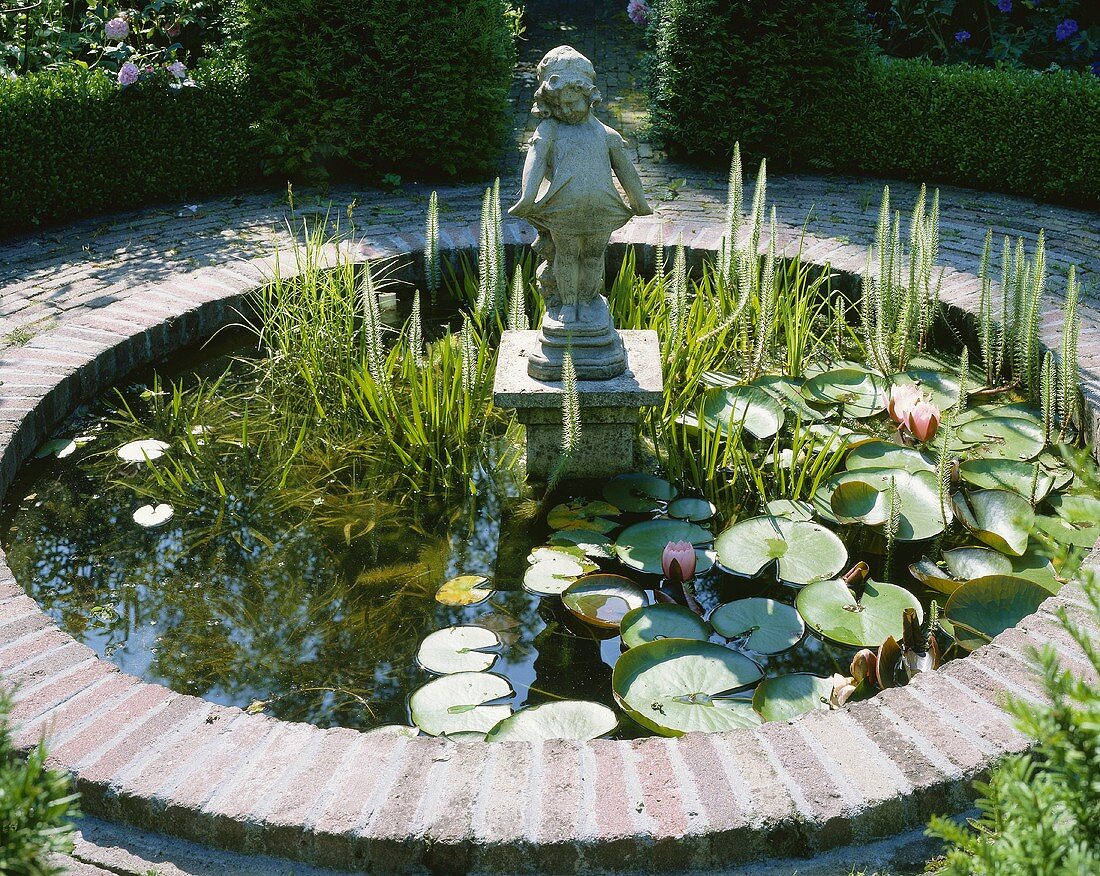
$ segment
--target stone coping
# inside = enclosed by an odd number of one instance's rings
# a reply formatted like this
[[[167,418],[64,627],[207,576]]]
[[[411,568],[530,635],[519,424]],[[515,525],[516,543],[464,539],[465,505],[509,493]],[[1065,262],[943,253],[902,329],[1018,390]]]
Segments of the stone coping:
[[[0,562],[0,674],[17,688],[15,714],[21,748],[46,735],[52,765],[73,773],[88,814],[237,851],[281,856],[312,864],[390,873],[546,873],[706,870],[761,858],[806,854],[889,835],[923,824],[932,813],[953,813],[969,808],[972,781],[998,759],[1030,745],[997,703],[1004,693],[1035,699],[1042,695],[1025,655],[1030,646],[1053,644],[1066,664],[1086,674],[1090,666],[1058,625],[1053,613],[1062,608],[1091,625],[1081,591],[1067,586],[1032,615],[969,657],[849,708],[733,732],[621,741],[467,744],[425,737],[399,739],[283,721],[213,704],[125,674],[55,626]],[[235,321],[244,296],[268,277],[275,260],[265,257],[150,283],[125,300],[94,311],[75,311],[56,328],[0,356],[0,486],[6,490],[18,468],[71,410],[132,371]],[[1082,373],[1091,434],[1096,437],[1100,390],[1100,317],[1083,306]],[[858,274],[865,260],[863,248],[807,235],[802,240],[803,260]],[[979,286],[976,276],[948,270],[942,294],[948,304],[974,310]],[[616,242],[642,244],[651,259],[658,224],[638,220],[619,233]],[[419,251],[423,242],[404,236],[383,246],[362,245],[357,254],[371,259]],[[689,248],[715,250],[722,228],[697,224],[680,229]],[[455,249],[476,247],[476,227],[450,229],[447,242]],[[529,243],[529,235],[508,224],[508,244]],[[664,240],[676,240],[678,229],[665,227]],[[1059,321],[1051,306],[1047,331]],[[798,245],[793,230],[782,242]]]

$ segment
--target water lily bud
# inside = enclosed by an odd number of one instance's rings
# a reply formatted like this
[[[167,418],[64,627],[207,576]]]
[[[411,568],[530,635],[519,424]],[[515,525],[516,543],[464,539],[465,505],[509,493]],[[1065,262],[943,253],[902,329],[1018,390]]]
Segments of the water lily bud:
[[[694,576],[696,567],[696,556],[694,547],[691,543],[680,541],[682,542],[669,542],[664,549],[662,556],[662,568],[665,577],[674,584],[681,584]]]
[[[853,658],[850,668],[851,674],[857,685],[866,679],[874,680],[877,676],[877,655],[871,650],[866,648],[859,651]]]
[[[833,689],[829,701],[830,708],[839,708],[845,704],[855,692],[857,686],[852,679],[839,674],[834,674],[831,678],[833,685]]]
[[[930,440],[936,433],[941,421],[941,413],[937,406],[929,401],[920,400],[912,409],[907,416],[905,424],[914,437],[923,442]]]
[[[905,424],[910,411],[922,400],[920,391],[915,384],[894,384],[891,388],[890,394],[887,404],[887,410],[890,416],[899,424]]]

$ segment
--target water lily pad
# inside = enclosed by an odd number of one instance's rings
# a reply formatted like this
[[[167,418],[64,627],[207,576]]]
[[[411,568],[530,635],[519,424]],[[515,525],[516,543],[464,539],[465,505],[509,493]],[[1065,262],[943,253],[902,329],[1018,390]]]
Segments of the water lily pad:
[[[172,505],[162,503],[155,505],[148,504],[140,507],[133,512],[133,519],[138,525],[148,528],[159,526],[174,517],[174,510]]]
[[[452,606],[463,606],[477,604],[490,597],[493,591],[491,587],[484,587],[489,582],[486,577],[478,575],[466,575],[453,578],[442,585],[437,591],[435,595],[436,600],[442,604]]]
[[[805,380],[776,375],[764,375],[752,381],[750,385],[762,389],[782,404],[785,408],[793,413],[804,423],[827,419],[835,413],[835,406],[810,404],[801,393]]]
[[[1035,458],[1046,447],[1042,426],[1030,420],[1019,417],[996,416],[979,418],[962,424],[955,429],[955,435],[968,454],[985,458],[1011,459],[1024,461]]]
[[[1023,556],[1010,558],[1012,565],[1012,574],[1016,577],[1024,578],[1032,581],[1053,594],[1059,592],[1063,582],[1058,579],[1050,557],[1036,548],[1030,547]]]
[[[995,403],[971,406],[956,416],[954,422],[956,426],[986,418],[1007,418],[1027,420],[1041,428],[1043,421],[1042,411],[1025,403],[1019,403],[1001,404]]]
[[[424,733],[434,736],[470,731],[487,732],[511,713],[511,706],[493,702],[513,696],[514,692],[508,680],[502,676],[486,672],[460,672],[435,678],[414,691],[409,698],[409,709],[412,720]]]
[[[928,369],[912,369],[892,375],[891,380],[894,385],[917,385],[922,392],[930,397],[933,403],[942,411],[954,406],[958,401],[960,388],[957,379],[946,372]]]
[[[1026,551],[1030,532],[1035,524],[1035,514],[1029,502],[1017,493],[1005,490],[982,490],[965,495],[958,493],[953,497],[955,508],[961,522],[978,540],[1003,553],[1019,556]]]
[[[863,368],[842,368],[822,373],[807,380],[802,389],[803,396],[812,403],[828,405],[837,404],[842,406],[842,414],[848,417],[863,418],[873,416],[885,410],[889,392],[887,381]]]
[[[667,512],[671,518],[693,522],[701,522],[711,519],[716,514],[717,510],[714,504],[705,499],[693,497],[682,497],[675,500],[668,505]]]
[[[1012,560],[999,552],[988,548],[970,547],[961,547],[943,552],[943,558],[951,576],[958,580],[965,581],[991,575],[1012,574]]]
[[[964,460],[959,466],[960,477],[968,483],[981,489],[1003,489],[1012,491],[1034,502],[1040,501],[1054,488],[1055,477],[1036,463],[1012,459],[990,458]]]
[[[852,448],[864,442],[879,440],[873,435],[856,431],[841,425],[825,423],[817,423],[809,427],[808,431],[815,436],[818,447],[829,447],[831,451],[844,447]]]
[[[766,679],[754,690],[753,706],[765,721],[789,721],[814,709],[828,709],[833,690],[833,680],[806,673],[796,673]]]
[[[550,527],[556,530],[591,530],[606,534],[616,528],[619,524],[606,518],[617,516],[620,512],[617,507],[602,501],[575,500],[570,502],[557,505],[549,512],[547,520]]]
[[[778,563],[777,579],[791,584],[802,585],[837,574],[847,561],[847,551],[840,539],[832,532],[819,524],[777,517],[761,516],[736,523],[719,535],[716,541],[716,550],[720,561],[725,568],[736,574],[752,577],[759,575],[774,561]]]
[[[1059,515],[1036,515],[1034,521],[1035,528],[1062,545],[1084,548],[1091,548],[1100,537],[1100,520],[1089,523],[1071,521]]]
[[[709,428],[718,429],[725,433],[736,433],[741,427],[755,438],[763,440],[773,437],[783,425],[785,418],[783,407],[774,397],[758,387],[746,385],[729,387],[717,387],[707,390],[704,395],[702,418]]]
[[[576,558],[560,556],[559,557],[540,560],[529,567],[524,575],[523,582],[524,589],[541,596],[559,595],[571,584],[581,576],[597,568],[595,564]]]
[[[944,594],[949,594],[959,587],[963,582],[952,577],[929,558],[925,556],[909,566],[909,570],[913,577],[928,587]]]
[[[534,548],[528,555],[527,560],[528,564],[535,564],[539,562],[552,560],[559,561],[571,560],[576,562],[587,561],[587,557],[583,549],[576,545],[548,545]]]
[[[653,475],[642,473],[630,473],[613,477],[603,488],[604,498],[613,506],[624,512],[637,513],[652,513],[659,510],[676,497],[679,491],[667,481]]]
[[[814,496],[814,508],[824,517],[839,522],[859,521],[869,525],[880,525],[889,518],[891,490],[896,491],[900,506],[900,516],[896,538],[900,541],[918,541],[928,539],[942,533],[952,518],[951,502],[941,507],[939,482],[934,472],[922,470],[910,472],[895,468],[868,468],[841,473],[830,478]],[[848,488],[840,492],[834,504],[834,496],[841,486],[858,480],[882,494],[877,498],[864,487]]]
[[[667,638],[692,639],[703,641],[708,639],[711,631],[709,625],[693,611],[681,605],[666,603],[657,603],[633,609],[624,616],[620,623],[620,633],[624,645],[628,648],[636,647],[646,642]]]
[[[481,672],[490,669],[498,657],[492,650],[499,648],[502,643],[496,633],[483,627],[468,625],[450,627],[435,631],[423,639],[417,653],[417,660],[424,669],[438,675],[445,675],[460,672]]]
[[[782,517],[790,520],[809,521],[813,519],[814,509],[809,503],[798,500],[777,499],[766,503],[763,507],[763,514],[767,516]]]
[[[588,557],[596,559],[609,559],[613,557],[613,542],[604,534],[594,530],[578,529],[567,529],[553,532],[548,539],[551,546],[563,546],[574,545],[581,548]]]
[[[707,571],[713,563],[704,551],[698,550],[698,546],[706,544],[713,540],[713,535],[704,528],[688,521],[662,520],[645,521],[626,528],[619,536],[614,549],[621,562],[631,568],[652,574],[662,574],[662,558],[665,547],[671,542],[689,542],[697,547],[697,574]]]
[[[579,741],[592,740],[612,732],[619,724],[615,711],[604,705],[592,702],[565,700],[545,703],[521,709],[503,720],[486,734],[485,742],[536,742],[554,739],[567,739]]]
[[[969,581],[952,594],[945,607],[945,615],[952,625],[956,639],[962,647],[969,651],[974,650],[1036,611],[1041,603],[1051,595],[1046,589],[1027,579],[1005,575],[993,575]]]
[[[663,639],[631,648],[619,657],[612,672],[612,686],[616,699],[627,714],[644,727],[660,735],[675,736],[694,731],[721,731],[759,724],[761,719],[746,700],[732,697],[731,693],[757,681],[762,675],[761,667],[744,655],[714,643],[677,639]]]
[[[167,442],[155,439],[144,439],[126,443],[117,449],[118,458],[127,462],[153,461],[161,457],[170,446]]]
[[[843,580],[829,580],[814,583],[800,591],[796,598],[796,605],[806,624],[815,632],[828,640],[858,648],[876,648],[891,636],[900,640],[903,634],[902,616],[905,608],[915,608],[920,619],[924,616],[919,601],[907,589],[890,584],[868,580],[859,600]]]
[[[634,583],[625,577],[609,574],[594,574],[580,578],[571,584],[562,594],[562,601],[573,614],[585,622],[597,627],[612,629],[618,628],[622,619],[629,611],[647,604],[645,592]]]
[[[895,468],[910,472],[925,471],[934,472],[938,469],[936,463],[930,455],[915,448],[906,447],[882,440],[863,442],[848,453],[845,463],[846,469],[851,471],[864,469]]]
[[[838,482],[830,497],[830,508],[835,519],[841,523],[849,523],[858,522],[872,527],[888,522],[891,512],[891,491],[897,489],[889,483],[880,491],[879,486],[859,477]]]
[[[74,439],[63,438],[48,440],[35,451],[34,458],[39,459],[52,455],[59,459],[64,459],[76,452],[79,446],[94,440],[93,436],[80,436]]]
[[[805,632],[805,626],[797,610],[791,606],[768,598],[751,597],[716,606],[707,619],[718,634],[730,640],[744,639],[744,647],[759,654],[778,654],[791,648],[801,640]]]
[[[1061,490],[1067,487],[1074,479],[1073,471],[1062,458],[1047,450],[1042,453],[1036,458],[1036,462],[1053,478],[1053,490]]]

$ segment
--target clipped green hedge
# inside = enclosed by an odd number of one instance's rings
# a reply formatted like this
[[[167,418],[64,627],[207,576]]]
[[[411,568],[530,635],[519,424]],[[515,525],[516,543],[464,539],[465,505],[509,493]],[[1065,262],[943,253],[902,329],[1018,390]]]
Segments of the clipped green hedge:
[[[315,177],[348,170],[372,176],[390,172],[432,179],[487,174],[496,166],[509,124],[508,95],[516,53],[505,0],[246,0],[249,25],[245,34],[245,53],[260,91],[260,132],[268,173]]]
[[[875,56],[862,29],[861,5],[846,2],[809,4],[783,0],[762,5],[744,0],[661,0],[651,27],[651,88],[655,131],[672,153],[706,163],[725,164],[737,140],[748,155],[765,156],[779,168],[809,168],[938,181],[1088,206],[1100,205],[1100,78],[1084,73],[947,66]]]
[[[259,165],[248,128],[252,106],[241,72],[226,65],[210,63],[193,72],[198,86],[169,91],[167,74],[151,76],[124,91],[104,73],[71,67],[0,82],[0,233],[12,233],[83,215],[208,194],[236,187],[257,174]]]

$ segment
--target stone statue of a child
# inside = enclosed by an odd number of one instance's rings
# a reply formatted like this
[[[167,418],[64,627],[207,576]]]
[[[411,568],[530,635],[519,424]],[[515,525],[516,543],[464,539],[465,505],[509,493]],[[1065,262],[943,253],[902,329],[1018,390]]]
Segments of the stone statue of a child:
[[[628,157],[623,136],[594,117],[591,109],[600,99],[592,63],[572,47],[562,46],[549,51],[536,68],[540,83],[535,93],[535,112],[543,118],[531,139],[523,171],[520,197],[508,213],[527,220],[540,232],[533,248],[546,262],[538,269],[539,290],[548,308],[540,336],[544,348],[568,335],[579,378],[597,378],[622,373],[621,342],[606,336],[613,333],[605,297],[604,258],[611,234],[635,215],[651,215],[638,173]],[[594,342],[603,334],[602,344],[618,345],[611,368],[589,367],[599,354],[599,350],[578,350],[586,336]],[[617,177],[628,199],[625,204],[613,181]],[[543,373],[555,374],[553,362]],[[537,364],[532,362],[531,374],[536,374]]]

